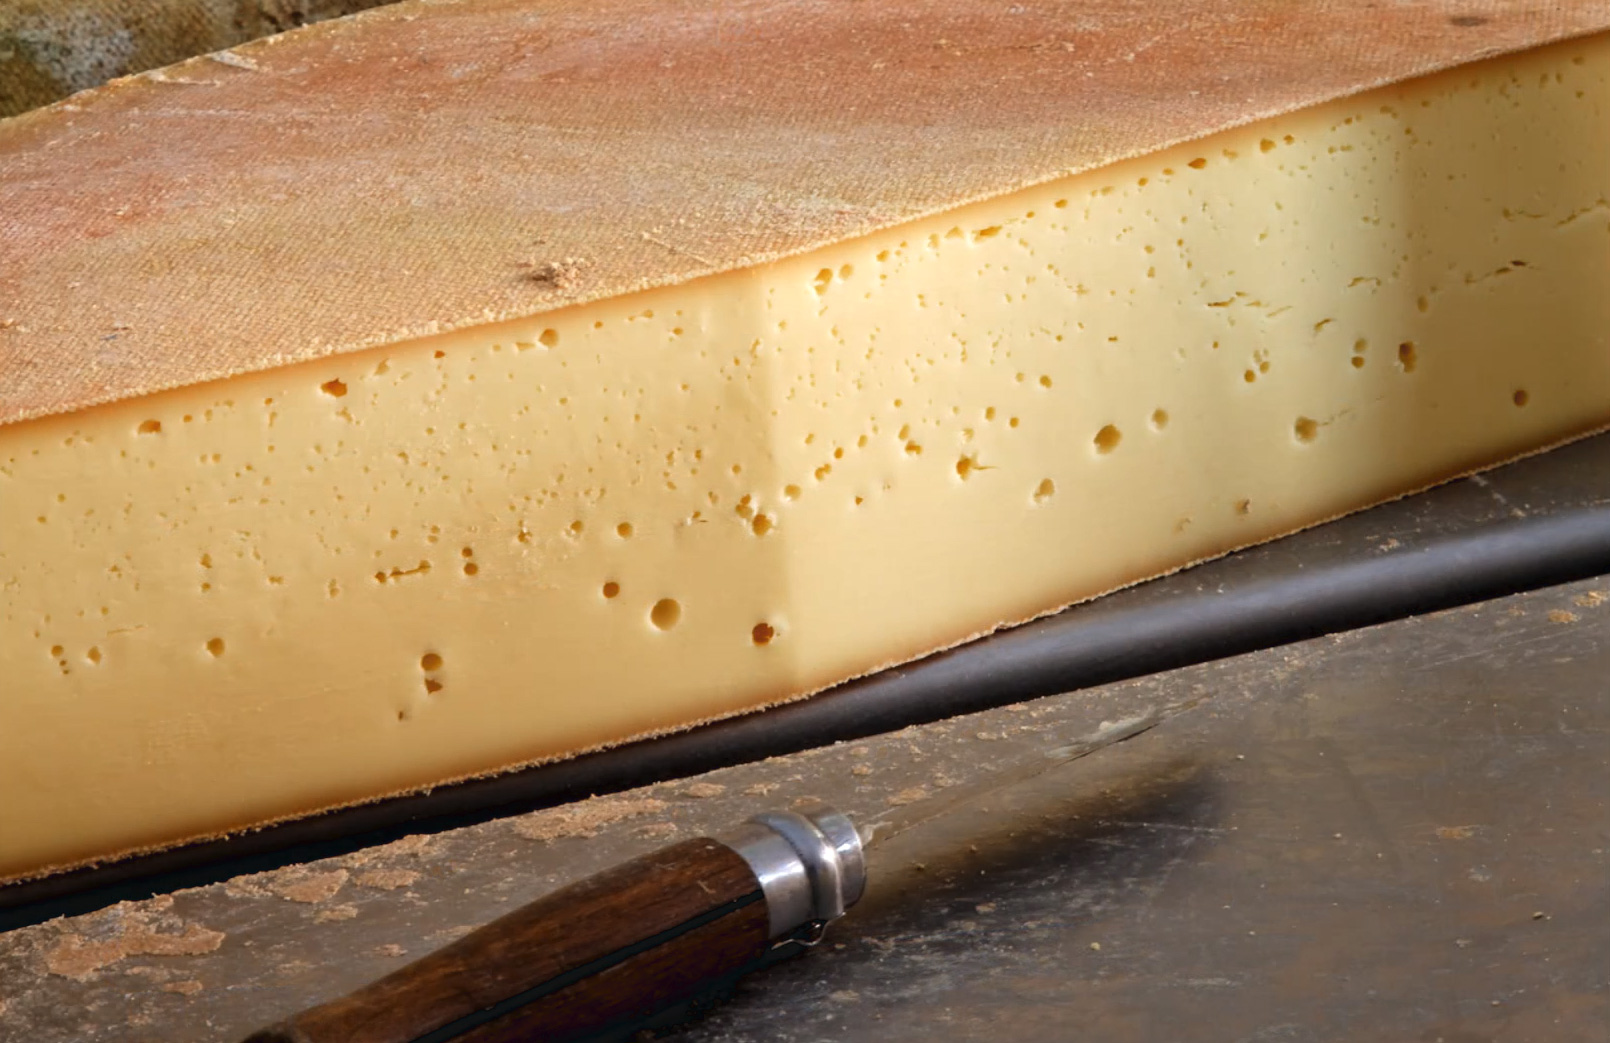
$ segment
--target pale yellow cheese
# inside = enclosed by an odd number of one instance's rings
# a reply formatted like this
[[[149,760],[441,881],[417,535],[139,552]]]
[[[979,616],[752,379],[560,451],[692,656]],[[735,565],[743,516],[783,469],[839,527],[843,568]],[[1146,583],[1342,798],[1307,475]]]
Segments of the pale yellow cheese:
[[[1610,424],[1610,42],[1594,38],[1374,92],[764,267],[547,315],[0,428],[0,877],[20,875],[584,750],[792,698],[1027,617]]]

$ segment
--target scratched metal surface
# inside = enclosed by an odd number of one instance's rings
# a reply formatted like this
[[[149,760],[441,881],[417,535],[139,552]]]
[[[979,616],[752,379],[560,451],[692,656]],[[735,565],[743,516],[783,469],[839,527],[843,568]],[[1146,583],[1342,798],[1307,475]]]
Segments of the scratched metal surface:
[[[1584,581],[975,715],[280,870],[0,934],[0,1039],[39,1042],[232,1040],[259,1023],[350,989],[514,906],[618,860],[811,794],[862,815],[1012,762],[1028,750],[1187,694],[1208,696],[1203,706],[1157,730],[879,849],[868,896],[814,953],[750,978],[729,1003],[680,1034],[685,1043],[836,1040],[1039,1039],[1161,1040],[1610,1040],[1610,699],[1610,579]]]

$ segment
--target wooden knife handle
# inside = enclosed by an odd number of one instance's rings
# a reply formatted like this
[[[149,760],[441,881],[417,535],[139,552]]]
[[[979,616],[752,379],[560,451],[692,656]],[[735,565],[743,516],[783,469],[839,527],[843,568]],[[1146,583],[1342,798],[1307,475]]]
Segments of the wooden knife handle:
[[[724,841],[693,839],[647,854],[536,900],[363,988],[252,1034],[245,1043],[511,1043],[518,1040],[577,1041],[645,1020],[664,1009],[699,995],[713,983],[760,962],[780,939],[832,919],[859,897],[865,879],[859,839],[845,817],[822,807],[808,817],[788,811],[756,817]]]

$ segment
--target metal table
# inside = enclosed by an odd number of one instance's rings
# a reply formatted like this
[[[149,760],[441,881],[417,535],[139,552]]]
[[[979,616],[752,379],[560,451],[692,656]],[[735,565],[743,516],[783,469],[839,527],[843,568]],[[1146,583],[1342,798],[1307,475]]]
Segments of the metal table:
[[[693,836],[809,794],[860,814],[979,775],[1036,748],[1159,704],[1202,695],[1202,705],[1141,738],[1043,777],[879,849],[867,898],[808,956],[746,979],[730,1002],[680,1034],[692,1041],[1007,1039],[1440,1040],[1610,1040],[1610,579],[1588,578],[717,770],[553,808],[417,835],[0,934],[0,1039],[38,1042],[229,1040],[271,1018],[350,989],[550,889],[670,840]],[[1315,632],[1462,596],[1461,575],[1520,585],[1605,570],[1581,508],[1610,502],[1610,441],[1601,437],[1119,595],[864,685],[843,704],[875,714],[906,702],[877,695],[920,682],[957,699],[1037,647],[1038,665],[1012,684],[1086,676],[1172,665],[1305,629]],[[1460,547],[1439,588],[1371,600],[1347,592],[1416,572],[1415,558]],[[1494,559],[1538,542],[1529,569],[1494,569]],[[1322,604],[1282,630],[1269,620],[1308,597]],[[1168,634],[1204,637],[1186,656]],[[739,723],[723,749],[761,725]]]

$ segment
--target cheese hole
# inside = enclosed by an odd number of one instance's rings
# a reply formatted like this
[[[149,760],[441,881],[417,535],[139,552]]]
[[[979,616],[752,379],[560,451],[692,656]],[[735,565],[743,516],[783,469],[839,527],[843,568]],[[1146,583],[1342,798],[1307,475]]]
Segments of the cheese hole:
[[[151,434],[160,433],[162,429],[161,421],[152,419],[141,422],[136,429],[139,434]]]
[[[474,561],[466,562],[463,566],[463,573],[467,576],[473,576],[477,574],[479,570],[478,566]]]
[[[50,656],[60,658],[64,653],[64,646],[58,645],[53,645],[50,650]]]
[[[801,489],[798,485],[790,484],[784,487],[783,492],[784,498],[788,500],[794,500],[798,498],[801,493]]]
[[[678,624],[681,614],[681,606],[675,599],[661,599],[654,604],[650,611],[650,620],[653,626],[662,631],[669,630]]]
[[[1365,359],[1361,356],[1353,356],[1350,361],[1353,368],[1360,369],[1364,367],[1365,363]]]
[[[1093,440],[1094,447],[1098,453],[1103,454],[1109,453],[1116,449],[1120,443],[1122,436],[1120,430],[1115,426],[1110,424],[1102,427],[1096,434]]]
[[[434,678],[426,678],[424,681],[424,687],[427,694],[436,694],[444,688],[442,682]]]
[[[473,557],[473,548],[466,546],[461,549],[461,555],[465,558]],[[395,537],[395,530],[393,530],[393,534]]]
[[[222,638],[214,637],[207,641],[205,646],[207,651],[214,657],[221,657],[225,650],[225,643]]]
[[[773,528],[773,521],[765,514],[761,513],[755,515],[751,524],[752,531],[757,536],[763,536]]]
[[[1193,169],[1198,170],[1204,169],[1207,164],[1206,158],[1199,157],[1188,162],[1187,166]]]
[[[1249,384],[1255,382],[1257,378],[1257,375],[1255,371],[1251,369],[1244,370],[1244,381]]]
[[[1048,375],[1043,375],[1039,377],[1039,383],[1041,387],[1048,389],[1053,386],[1052,378]]]
[[[1037,504],[1043,503],[1049,501],[1055,494],[1056,488],[1053,479],[1046,478],[1041,481],[1036,488],[1033,494],[1033,501]]]
[[[768,645],[775,635],[775,630],[768,623],[762,622],[755,625],[752,630],[752,643],[758,646]]]
[[[1294,424],[1294,434],[1298,441],[1304,443],[1310,443],[1316,438],[1319,426],[1316,420],[1305,417],[1298,417]]]
[[[1260,150],[1265,153],[1267,153],[1275,149],[1276,145],[1274,141],[1266,138],[1260,141]]]
[[[559,334],[553,329],[549,328],[543,330],[537,340],[545,347],[550,349],[556,347],[559,341]]]
[[[321,384],[320,389],[322,392],[333,397],[344,397],[347,393],[347,385],[339,379],[332,379]]]
[[[1235,505],[1235,510],[1238,516],[1246,516],[1250,514],[1251,504],[1250,499],[1240,499]]]
[[[814,288],[818,294],[824,294],[833,276],[832,270],[828,268],[822,268],[818,272],[814,280]]]
[[[1153,430],[1157,431],[1161,431],[1168,425],[1170,417],[1166,410],[1160,408],[1153,411],[1150,420]]]
[[[610,581],[603,584],[602,591],[603,598],[612,599],[618,596],[620,592],[620,587],[618,582]]]
[[[967,456],[962,456],[957,461],[955,468],[958,475],[964,481],[970,478],[971,474],[977,467],[977,462],[973,457]]]
[[[102,654],[98,648],[93,646],[87,650],[85,657],[91,664],[99,664],[102,659]]]
[[[424,671],[434,671],[440,669],[443,664],[443,659],[441,655],[432,651],[423,655],[420,661],[420,668]]]
[[[1527,405],[1529,401],[1529,393],[1524,389],[1517,389],[1512,396],[1512,400],[1515,406],[1519,407],[1523,407]]]
[[[630,538],[633,533],[633,526],[628,522],[622,522],[617,525],[616,530],[618,536],[623,539]]]
[[[1412,341],[1407,341],[1399,345],[1398,352],[1399,363],[1405,373],[1410,373],[1414,371],[1417,361],[1416,347]]]

